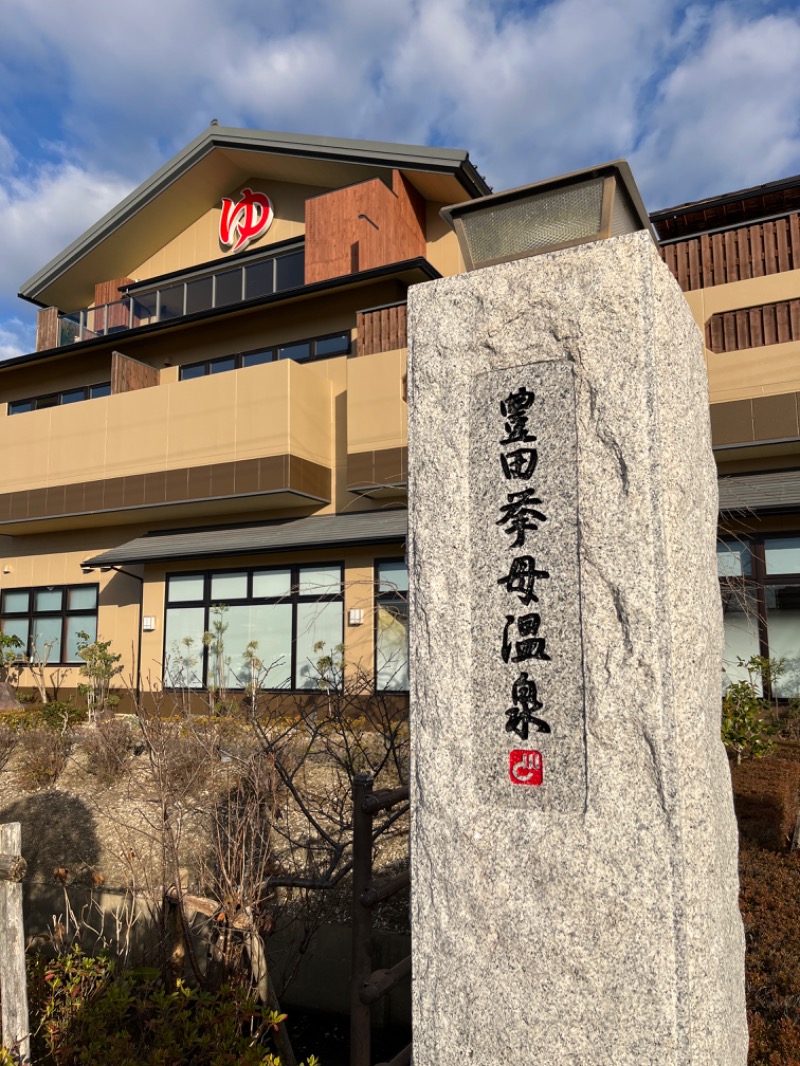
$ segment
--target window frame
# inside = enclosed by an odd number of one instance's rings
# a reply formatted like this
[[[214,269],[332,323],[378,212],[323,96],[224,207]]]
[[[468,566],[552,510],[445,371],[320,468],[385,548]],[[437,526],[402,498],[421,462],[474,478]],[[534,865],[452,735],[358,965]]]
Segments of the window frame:
[[[215,264],[213,268],[198,269],[162,276],[159,284],[140,283],[128,285],[122,288],[123,298],[132,300],[132,318],[147,319],[149,324],[170,321],[211,310],[234,306],[281,292],[289,292],[304,285],[304,280],[298,285],[279,284],[282,260],[295,259],[300,261],[301,271],[304,277],[305,243],[303,239],[292,239],[290,246],[278,250],[260,249],[257,254],[246,259],[231,258]],[[272,263],[272,289],[267,293],[261,293],[251,297],[247,295],[247,272],[249,268],[262,266]],[[192,311],[188,310],[188,284],[207,279],[211,279],[211,303],[206,307]],[[238,297],[218,304],[218,277],[237,271],[241,272]],[[162,294],[182,289],[180,302],[181,312],[162,316]],[[149,307],[152,302],[152,314]]]
[[[257,365],[282,361],[278,354],[280,349],[307,343],[311,349],[309,357],[301,360],[294,360],[302,364],[350,355],[352,351],[352,336],[350,330],[341,330],[310,338],[302,338],[273,345],[250,349],[235,353],[229,353],[204,360],[183,364],[179,368],[179,381],[196,380],[201,377],[210,376],[217,372],[229,372],[227,371],[214,371],[211,367],[224,360],[234,359],[235,364],[227,370],[249,369],[245,362],[248,356],[264,353],[270,353],[269,357]],[[345,346],[342,351],[329,354],[316,354],[317,345],[321,342],[340,337],[345,340]],[[203,367],[203,373],[184,377],[185,371],[195,370],[199,367]],[[289,355],[282,358],[291,358]]]
[[[385,695],[407,695],[410,687],[402,688],[379,688],[378,637],[379,629],[378,625],[379,613],[382,604],[392,605],[402,602],[408,610],[408,591],[404,596],[399,590],[394,589],[385,593],[381,592],[381,583],[380,568],[382,564],[402,562],[408,573],[407,560],[404,555],[393,555],[374,559],[374,610],[373,627],[374,633],[373,646],[373,675],[375,692]],[[406,650],[406,668],[408,671],[408,659],[409,647],[407,641]]]
[[[60,618],[59,656],[56,660],[48,658],[48,666],[79,666],[82,662],[81,658],[64,659],[63,654],[67,646],[67,627],[69,619],[78,618],[95,618],[95,641],[99,627],[100,588],[98,583],[76,583],[76,584],[44,586],[5,587],[0,592],[0,629],[4,634],[7,621],[26,619],[28,623],[28,639],[24,649],[19,649],[19,653],[30,658],[35,645],[36,631],[35,620],[41,618]],[[95,593],[95,608],[69,608],[70,594],[73,590],[85,590],[93,589]],[[36,594],[42,592],[53,592],[57,590],[61,593],[61,607],[57,610],[36,610]],[[28,605],[26,611],[5,611],[6,595],[9,593],[21,594],[26,593],[28,597]]]
[[[243,573],[247,575],[247,593],[245,597],[231,597],[222,602],[227,607],[286,604],[292,607],[290,641],[291,655],[289,685],[284,687],[266,688],[265,692],[298,695],[323,691],[323,688],[297,688],[297,667],[298,607],[307,603],[336,602],[341,603],[341,639],[337,645],[344,644],[344,583],[345,563],[340,560],[321,560],[275,564],[264,566],[238,566],[179,571],[170,571],[165,574],[163,639],[162,646],[162,682],[165,690],[174,691],[180,687],[170,684],[163,668],[168,659],[167,634],[168,629],[167,616],[170,608],[186,609],[202,607],[204,611],[203,633],[210,631],[211,613],[215,607],[222,605],[219,599],[211,599],[212,579],[216,576]],[[322,567],[339,571],[339,594],[301,594],[299,590],[301,570]],[[253,595],[253,580],[256,573],[277,572],[290,570],[290,590],[288,594],[266,597]],[[170,599],[170,578],[193,577],[203,579],[203,594],[201,599],[186,600]],[[191,691],[207,692],[209,676],[209,648],[205,645],[197,651],[201,657],[198,672],[201,682],[200,686],[190,686]],[[226,691],[244,692],[244,686],[226,686]]]
[[[33,411],[49,409],[61,406],[70,406],[75,403],[110,395],[111,380],[97,382],[84,386],[74,386],[55,392],[50,392],[27,398],[8,401],[7,408],[8,415],[16,415]],[[82,399],[64,402],[64,396],[74,393],[84,391]],[[33,405],[27,410],[13,410],[14,406],[26,404]],[[101,388],[109,390],[98,397],[93,394],[95,390]],[[43,404],[40,408],[39,404],[43,401],[52,399],[53,397],[57,398],[55,403]]]

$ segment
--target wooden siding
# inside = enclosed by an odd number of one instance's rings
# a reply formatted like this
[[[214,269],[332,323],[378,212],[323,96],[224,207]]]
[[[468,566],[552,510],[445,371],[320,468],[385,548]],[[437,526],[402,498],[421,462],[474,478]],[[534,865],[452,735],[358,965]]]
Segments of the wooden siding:
[[[57,307],[49,307],[38,310],[36,337],[36,352],[53,349],[59,346],[59,313]]]
[[[784,218],[714,234],[707,234],[662,246],[661,255],[684,291],[692,291],[717,285],[769,275],[800,268],[800,214],[794,213]]]
[[[95,290],[94,305],[99,306],[103,304],[113,303],[121,299],[120,287],[133,283],[133,279],[126,277],[124,278],[114,279],[95,284]]]
[[[155,386],[160,383],[160,370],[149,365],[114,351],[112,355],[111,368],[111,391],[113,395],[117,394]]]
[[[714,314],[706,323],[706,346],[716,353],[722,353],[800,340],[800,298]]]
[[[395,350],[407,347],[407,308],[404,303],[357,314],[358,355],[368,355]]]
[[[95,293],[94,306],[98,308],[106,304],[115,305],[108,308],[107,317],[103,314],[102,321],[98,321],[95,327],[98,331],[106,332],[129,328],[129,307],[118,304],[121,299],[120,287],[132,283],[133,279],[124,277],[95,284]]]
[[[425,205],[419,194],[398,171],[392,171],[392,189],[380,179],[373,179],[310,199],[306,204],[305,280],[308,284],[418,257],[424,257],[426,250],[425,227]]]

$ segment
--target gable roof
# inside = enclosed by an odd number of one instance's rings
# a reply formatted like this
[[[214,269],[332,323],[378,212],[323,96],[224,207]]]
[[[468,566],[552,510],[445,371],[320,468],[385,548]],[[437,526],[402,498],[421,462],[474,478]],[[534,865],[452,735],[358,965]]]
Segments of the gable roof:
[[[492,191],[469,160],[468,152],[461,150],[249,130],[211,125],[82,235],[22,284],[18,295],[42,306],[54,304],[67,311],[91,303],[95,281],[121,276],[154,253],[153,234],[158,233],[163,244],[176,235],[238,183],[255,176],[276,180],[291,180],[326,188],[335,188],[378,176],[393,168],[401,170],[426,199],[452,203]],[[144,225],[128,226],[133,219]]]

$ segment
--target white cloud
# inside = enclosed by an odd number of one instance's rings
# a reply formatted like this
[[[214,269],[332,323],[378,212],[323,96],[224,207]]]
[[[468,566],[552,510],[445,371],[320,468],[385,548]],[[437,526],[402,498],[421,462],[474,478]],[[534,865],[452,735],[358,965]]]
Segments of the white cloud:
[[[469,148],[473,161],[499,189],[623,155],[630,157],[649,206],[712,194],[800,170],[800,83],[795,72],[800,43],[800,14],[769,1],[746,5],[674,0],[542,0],[402,0],[390,5],[368,0],[181,0],[141,0],[134,8],[109,5],[103,0],[0,0],[0,84],[6,105],[0,117],[0,231],[6,235],[0,287],[18,284],[215,118],[226,124]],[[32,86],[51,106],[39,145],[24,121]],[[33,159],[35,170],[28,186],[19,168]]]
[[[31,322],[26,322],[17,316],[5,319],[0,318],[0,360],[4,360],[31,352],[35,350],[35,325]]]
[[[93,173],[69,163],[59,166],[47,165],[27,178],[16,175],[0,180],[0,231],[3,235],[3,255],[0,259],[0,291],[16,291],[20,284],[104,214],[130,190],[130,183],[113,175]]]
[[[633,159],[640,181],[648,188],[654,208],[705,195],[712,195],[784,177],[800,169],[800,80],[797,75],[797,57],[800,53],[800,18],[797,13],[752,18],[727,5],[713,10],[705,27],[698,27],[697,43],[662,81],[657,99],[647,119],[648,130]]]

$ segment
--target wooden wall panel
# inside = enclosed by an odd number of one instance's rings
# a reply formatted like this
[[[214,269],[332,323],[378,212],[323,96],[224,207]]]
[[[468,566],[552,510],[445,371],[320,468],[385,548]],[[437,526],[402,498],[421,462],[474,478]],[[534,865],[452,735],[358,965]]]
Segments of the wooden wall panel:
[[[124,276],[124,278],[114,279],[95,284],[95,292],[94,305],[97,307],[103,304],[113,303],[121,299],[121,295],[119,291],[120,287],[133,283],[133,279]]]
[[[133,279],[127,277],[100,282],[95,285],[94,307],[98,309],[106,305],[112,305],[106,310],[95,312],[94,323],[89,322],[89,326],[99,333],[110,332],[129,328],[130,323],[128,307],[119,303],[121,299],[120,287],[132,283]]]
[[[36,337],[36,352],[45,351],[59,346],[59,313],[57,307],[49,307],[38,310]]]
[[[407,347],[407,308],[405,304],[399,304],[371,311],[357,313],[358,351],[359,356],[395,350]]]
[[[424,202],[417,192],[398,171],[393,171],[391,189],[381,179],[374,179],[310,199],[306,205],[305,280],[307,284],[425,255]]]
[[[155,386],[160,383],[160,371],[156,368],[115,351],[112,355],[111,370],[111,389],[112,395]]]
[[[706,325],[706,346],[716,353],[722,353],[800,340],[800,298],[716,314],[711,317]]]
[[[800,215],[796,213],[783,218],[711,235],[706,234],[662,246],[661,255],[684,291],[692,291],[716,285],[779,273],[800,268]]]

